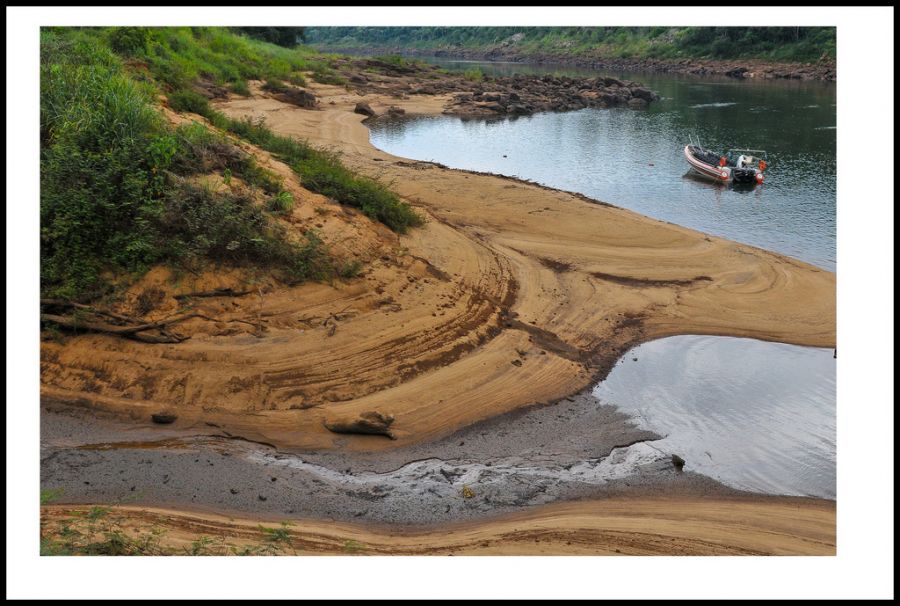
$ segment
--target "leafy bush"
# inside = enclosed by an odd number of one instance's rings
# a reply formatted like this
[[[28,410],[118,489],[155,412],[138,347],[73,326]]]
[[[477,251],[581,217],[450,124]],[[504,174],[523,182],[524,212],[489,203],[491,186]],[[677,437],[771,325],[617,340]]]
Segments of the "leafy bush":
[[[110,46],[117,53],[127,56],[143,55],[148,51],[152,37],[152,33],[149,28],[139,27],[117,27],[110,30],[109,38]]]

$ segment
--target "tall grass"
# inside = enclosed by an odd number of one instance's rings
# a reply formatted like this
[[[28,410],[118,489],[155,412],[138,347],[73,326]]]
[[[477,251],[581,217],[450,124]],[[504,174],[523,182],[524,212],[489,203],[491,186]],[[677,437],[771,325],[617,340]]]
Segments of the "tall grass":
[[[155,105],[155,90],[150,83],[137,81],[112,48],[146,55],[159,41],[158,31],[131,27],[123,33],[113,30],[47,28],[41,32],[41,101],[40,124],[41,158],[41,288],[44,295],[78,299],[95,298],[108,287],[108,274],[143,272],[153,263],[194,264],[204,260],[277,268],[287,281],[318,278],[335,271],[318,237],[311,234],[297,242],[291,240],[247,194],[221,194],[195,187],[182,177],[218,169],[238,175],[247,183],[274,197],[281,195],[281,182],[236,147],[201,126],[174,130],[165,123]],[[181,109],[209,113],[206,99],[179,88],[169,96]],[[165,36],[179,36],[185,33],[167,32]]]

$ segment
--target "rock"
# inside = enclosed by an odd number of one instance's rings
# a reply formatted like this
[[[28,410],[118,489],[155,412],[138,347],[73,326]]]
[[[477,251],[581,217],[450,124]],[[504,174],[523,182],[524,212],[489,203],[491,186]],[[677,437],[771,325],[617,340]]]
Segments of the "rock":
[[[316,107],[318,103],[316,96],[312,93],[304,89],[295,87],[292,87],[285,91],[274,95],[275,98],[281,101],[295,105],[302,108],[311,109]]]
[[[171,424],[177,419],[177,415],[169,413],[160,412],[160,413],[151,414],[151,418],[154,423],[161,424]]]
[[[504,96],[502,92],[486,92],[482,94],[482,100],[489,102],[499,102],[503,100]]]
[[[387,112],[389,116],[394,117],[398,116],[405,115],[406,111],[402,108],[394,106],[390,106]]]
[[[672,462],[674,466],[679,472],[682,471],[685,464],[685,460],[676,454],[672,454]]]
[[[354,113],[365,115],[369,117],[374,117],[376,114],[366,102],[360,102],[356,104],[354,109]]]
[[[632,97],[643,99],[649,103],[654,100],[654,93],[648,89],[640,87],[631,90]]]
[[[368,81],[365,77],[359,74],[355,74],[351,76],[350,75],[349,81],[353,83],[362,84],[367,83]]]
[[[352,420],[326,421],[324,424],[327,429],[335,433],[363,434],[378,435],[384,435],[392,439],[397,439],[389,429],[390,425],[395,421],[393,415],[386,415],[376,411],[369,411],[360,414],[358,418]]]
[[[629,108],[636,109],[646,109],[648,106],[648,102],[644,99],[636,97],[629,99],[627,103]]]
[[[483,110],[487,110],[496,112],[500,113],[505,111],[505,108],[500,104],[496,102],[479,102],[475,103],[475,107]]]
[[[725,72],[725,75],[729,77],[742,79],[746,77],[745,73],[749,72],[749,69],[745,67],[739,67]]]

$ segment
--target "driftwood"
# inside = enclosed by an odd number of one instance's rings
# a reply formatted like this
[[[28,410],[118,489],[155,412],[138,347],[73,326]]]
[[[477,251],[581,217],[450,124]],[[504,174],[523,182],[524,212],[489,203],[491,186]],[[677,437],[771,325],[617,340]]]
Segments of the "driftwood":
[[[143,321],[140,319],[111,312],[98,309],[91,306],[74,302],[58,299],[41,299],[39,304],[44,305],[80,309],[99,315],[126,322],[134,323]]]
[[[209,291],[203,291],[186,293],[174,295],[174,298],[179,300],[189,298],[217,297],[222,296],[230,296],[237,297],[244,296],[255,291],[250,290],[238,291],[229,288],[217,289]]]
[[[189,338],[172,334],[165,331],[166,327],[197,316],[199,314],[191,313],[155,322],[133,325],[122,326],[93,321],[88,321],[71,317],[42,313],[39,318],[44,322],[51,322],[69,328],[115,335],[150,343],[179,343]],[[151,335],[139,334],[149,330],[159,330],[161,335]]]

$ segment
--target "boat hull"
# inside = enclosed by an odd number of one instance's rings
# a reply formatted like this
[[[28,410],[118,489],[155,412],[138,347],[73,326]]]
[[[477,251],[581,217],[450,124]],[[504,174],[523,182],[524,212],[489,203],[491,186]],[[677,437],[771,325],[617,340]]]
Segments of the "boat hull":
[[[763,182],[763,172],[754,168],[737,168],[712,164],[699,158],[693,153],[691,144],[684,147],[685,158],[693,173],[717,182],[726,184],[731,183],[745,185],[755,185]]]

